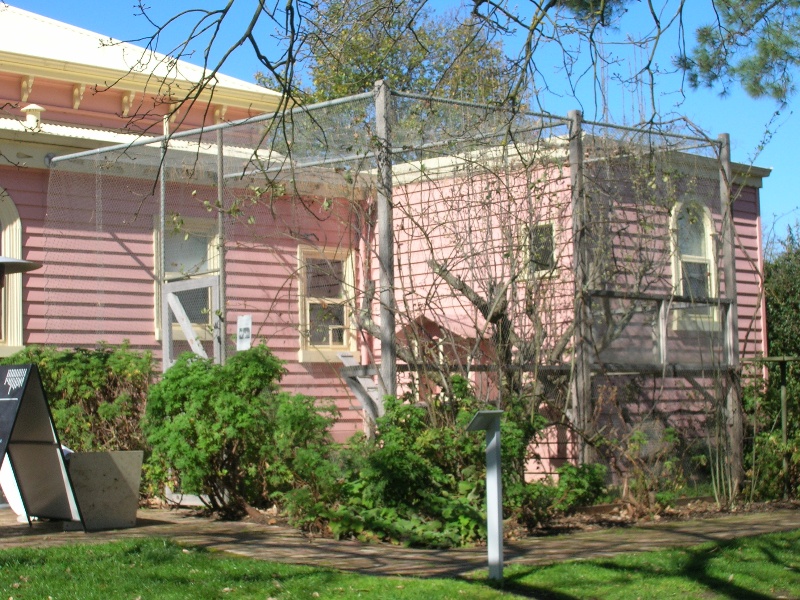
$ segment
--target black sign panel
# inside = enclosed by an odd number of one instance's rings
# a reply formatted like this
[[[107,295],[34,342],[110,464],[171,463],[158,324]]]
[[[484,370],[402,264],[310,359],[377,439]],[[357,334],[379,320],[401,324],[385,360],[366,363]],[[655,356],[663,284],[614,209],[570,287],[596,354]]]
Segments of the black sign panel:
[[[0,465],[5,457],[7,445],[13,430],[26,381],[31,370],[31,365],[10,367],[6,366],[0,366],[0,404]]]
[[[0,366],[0,459],[10,460],[27,516],[74,521],[82,521],[43,389],[37,367],[33,365]]]

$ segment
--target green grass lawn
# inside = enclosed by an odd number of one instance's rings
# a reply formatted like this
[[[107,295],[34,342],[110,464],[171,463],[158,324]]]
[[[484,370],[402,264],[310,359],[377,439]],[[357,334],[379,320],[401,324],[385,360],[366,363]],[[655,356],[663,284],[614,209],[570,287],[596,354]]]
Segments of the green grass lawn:
[[[101,545],[84,545],[45,549],[16,549],[0,551],[0,600],[93,599],[165,599],[374,598],[417,598],[424,599],[526,597],[565,600],[576,598],[701,598],[800,598],[800,530],[789,533],[768,535],[686,549],[632,554],[609,559],[562,563],[541,567],[507,566],[503,590],[493,589],[483,574],[464,580],[375,577],[329,570],[265,562],[187,548],[159,539],[134,540]]]
[[[800,598],[800,529],[789,533],[773,534],[718,543],[711,543],[689,548],[622,555],[614,558],[579,562],[575,561],[534,568],[512,567],[505,570],[505,589],[524,596],[548,599],[586,598],[643,599],[681,598],[686,599],[727,599]]]

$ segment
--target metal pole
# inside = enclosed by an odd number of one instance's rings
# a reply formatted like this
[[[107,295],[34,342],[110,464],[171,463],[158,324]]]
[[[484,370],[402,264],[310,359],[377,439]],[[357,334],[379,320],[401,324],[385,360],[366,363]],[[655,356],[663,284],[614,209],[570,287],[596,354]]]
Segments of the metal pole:
[[[394,291],[394,252],[392,202],[392,173],[391,140],[391,94],[388,86],[383,80],[375,83],[378,178],[377,194],[380,282],[380,334],[381,360],[379,378],[382,395],[396,396],[395,302]],[[379,413],[383,415],[383,402],[378,405]]]
[[[489,579],[502,580],[503,574],[503,555],[502,486],[500,422],[503,411],[499,410],[483,410],[477,412],[467,426],[467,431],[486,431],[486,495],[487,517],[487,543],[489,570]]]
[[[489,579],[502,580],[503,576],[503,535],[502,502],[501,453],[500,430],[500,418],[492,419],[491,427],[486,431],[486,452],[487,468],[486,475],[487,497],[487,538],[489,569]]]

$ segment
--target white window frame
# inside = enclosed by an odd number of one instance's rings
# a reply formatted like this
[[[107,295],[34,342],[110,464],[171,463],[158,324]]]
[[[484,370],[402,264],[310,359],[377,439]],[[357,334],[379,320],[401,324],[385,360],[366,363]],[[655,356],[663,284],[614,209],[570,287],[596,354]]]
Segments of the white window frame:
[[[554,277],[558,270],[557,241],[557,228],[555,222],[547,220],[531,224],[526,224],[522,226],[521,236],[523,275],[522,279],[530,279],[534,278],[539,279]],[[531,242],[531,232],[536,228],[549,227],[550,231],[552,248],[552,264],[549,268],[543,269],[532,269]]]
[[[691,199],[675,203],[670,220],[673,290],[676,296],[690,296],[683,284],[683,263],[700,264],[706,265],[708,276],[708,299],[698,299],[712,301],[718,297],[718,274],[715,231],[713,219],[709,208],[697,200]],[[690,255],[682,255],[679,246],[679,217],[688,205],[702,212],[703,227],[706,256]],[[720,309],[712,304],[707,304],[707,310],[687,313],[683,310],[673,310],[691,307],[687,302],[672,306],[672,330],[715,331],[720,330]]]
[[[0,357],[10,356],[24,348],[23,312],[22,299],[22,273],[5,275],[5,282],[0,299],[2,314],[2,332],[0,340]],[[12,199],[5,189],[0,186],[0,224],[2,240],[2,254],[9,258],[22,259],[22,231],[21,222],[18,211]]]
[[[326,362],[341,362],[337,354],[341,352],[355,351],[356,339],[352,316],[355,281],[353,258],[352,253],[347,249],[323,249],[299,245],[297,251],[298,306],[299,310],[298,321],[300,336],[298,358],[301,363]],[[305,264],[308,259],[321,259],[333,261],[341,261],[343,266],[342,298],[309,298],[306,292]],[[334,303],[344,305],[343,344],[312,344],[308,332],[310,327],[309,316],[311,305],[318,303]]]
[[[179,235],[193,235],[207,239],[207,270],[201,272],[189,274],[183,274],[167,271],[168,281],[178,281],[184,279],[196,279],[219,273],[220,268],[219,235],[216,220],[190,217],[180,219],[179,228],[174,234]],[[162,341],[162,311],[161,282],[165,279],[162,270],[161,248],[158,221],[156,216],[154,231],[154,259],[156,277],[155,286],[155,340]],[[207,323],[193,323],[192,328],[196,337],[203,342],[213,340],[213,315],[209,314]],[[178,323],[172,323],[172,340],[186,341],[186,336]],[[173,231],[168,223],[167,232],[169,236]],[[214,303],[209,299],[209,308]]]

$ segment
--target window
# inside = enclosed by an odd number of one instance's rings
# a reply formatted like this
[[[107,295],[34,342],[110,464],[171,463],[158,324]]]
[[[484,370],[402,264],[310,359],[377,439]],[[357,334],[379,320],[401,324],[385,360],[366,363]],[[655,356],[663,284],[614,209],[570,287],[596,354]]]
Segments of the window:
[[[527,226],[524,233],[524,249],[528,272],[532,275],[543,276],[552,274],[556,267],[555,248],[555,238],[554,225],[550,223],[544,223]]]
[[[353,277],[351,260],[347,252],[342,250],[334,251],[319,250],[306,247],[298,247],[300,318],[300,362],[313,362],[337,360],[336,353],[351,349],[354,341],[351,330],[349,298],[353,287]]]
[[[672,216],[673,244],[673,285],[677,295],[687,297],[702,304],[696,307],[691,306],[675,307],[677,328],[692,328],[717,321],[717,311],[715,307],[706,305],[705,301],[717,297],[717,275],[712,222],[709,210],[698,202],[686,202],[677,204]]]
[[[5,277],[5,282],[0,299],[2,311],[2,316],[0,320],[0,356],[9,356],[23,348],[22,284],[22,274],[13,274]],[[11,198],[4,189],[0,187],[0,254],[10,258],[22,258],[22,229],[18,212]]]
[[[215,221],[199,220],[182,220],[179,227],[167,229],[164,244],[164,281],[169,282],[202,277],[218,273],[219,269],[218,250],[218,240]],[[180,292],[176,294],[193,326],[196,335],[201,339],[211,339],[211,308],[210,287]],[[156,304],[157,338],[160,339],[161,309],[160,286],[156,287]],[[172,324],[174,339],[186,339],[180,328],[174,320]],[[158,236],[156,235],[156,264],[160,266]]]

